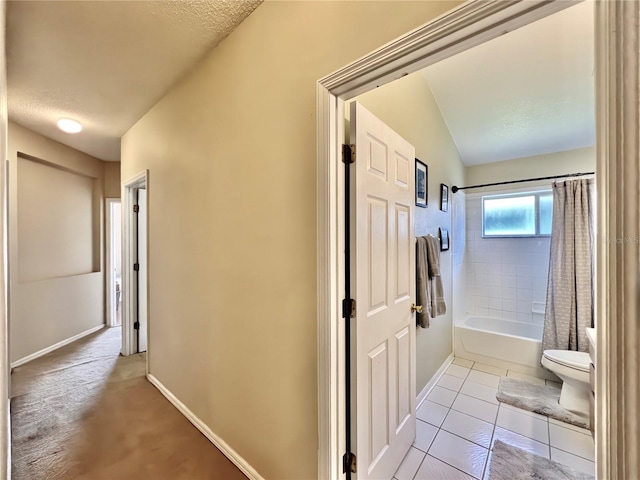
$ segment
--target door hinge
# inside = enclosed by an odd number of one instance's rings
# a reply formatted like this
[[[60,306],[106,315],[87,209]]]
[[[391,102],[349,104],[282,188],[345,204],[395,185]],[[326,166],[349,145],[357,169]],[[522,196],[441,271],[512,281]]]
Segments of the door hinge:
[[[140,322],[139,321],[135,321],[137,322],[134,322],[134,328],[135,330],[139,330],[140,326]]]
[[[355,162],[356,158],[356,146],[353,144],[343,144],[342,149],[342,159],[343,163],[346,163],[350,164]]]
[[[349,471],[352,473],[357,473],[357,466],[356,455],[350,452],[346,452],[343,457],[343,473]]]
[[[140,266],[139,263],[134,263],[133,267],[134,271],[138,271],[140,270]]]
[[[134,213],[139,213],[139,205],[135,204],[137,205],[133,205],[133,209]]]
[[[356,318],[356,301],[353,299],[343,299],[342,304],[342,318]]]

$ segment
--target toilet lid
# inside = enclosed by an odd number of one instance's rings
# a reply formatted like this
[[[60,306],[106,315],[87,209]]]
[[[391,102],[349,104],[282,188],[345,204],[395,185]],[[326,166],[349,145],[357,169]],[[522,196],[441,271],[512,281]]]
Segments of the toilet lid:
[[[544,356],[548,359],[556,363],[585,372],[589,372],[590,361],[590,357],[588,353],[584,352],[561,350],[544,350]]]

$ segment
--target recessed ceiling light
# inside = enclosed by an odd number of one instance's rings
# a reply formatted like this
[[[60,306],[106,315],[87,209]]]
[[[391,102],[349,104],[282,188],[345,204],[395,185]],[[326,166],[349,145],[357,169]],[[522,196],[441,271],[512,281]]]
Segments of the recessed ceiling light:
[[[58,120],[57,124],[60,129],[65,132],[73,134],[82,131],[82,126],[79,122],[69,119],[63,118]]]

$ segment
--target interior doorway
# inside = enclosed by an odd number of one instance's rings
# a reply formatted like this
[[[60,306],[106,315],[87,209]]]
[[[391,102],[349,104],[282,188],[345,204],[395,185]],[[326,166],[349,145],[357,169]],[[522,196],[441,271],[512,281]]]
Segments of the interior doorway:
[[[122,233],[121,200],[118,198],[106,198],[106,205],[107,243],[106,247],[107,263],[106,293],[107,311],[107,327],[121,326],[122,322]]]
[[[148,202],[148,180],[146,171],[124,183],[122,215],[123,219],[123,238],[122,299],[123,325],[122,354],[129,355],[148,351],[148,291],[147,287],[148,269]]]
[[[136,353],[147,352],[147,329],[148,325],[147,320],[147,252],[147,193],[146,184],[137,189],[137,201],[134,207],[135,221],[136,241],[135,245],[134,276],[134,283],[136,287],[137,300],[135,303],[135,317],[134,328],[136,332]]]
[[[344,462],[352,457],[346,448],[344,367],[345,363],[343,327],[349,316],[349,311],[341,307],[345,289],[344,279],[345,263],[343,256],[348,219],[343,215],[345,199],[343,194],[346,181],[342,169],[345,101],[369,90],[416,71],[447,57],[549,15],[571,5],[560,2],[529,2],[525,4],[511,4],[491,5],[474,2],[458,7],[446,15],[318,81],[318,165],[320,174],[318,182],[318,268],[320,281],[318,306],[319,416],[319,478],[342,478],[344,473],[356,473],[355,463]],[[367,468],[358,466],[358,478],[367,478]],[[603,99],[606,89],[601,86],[598,95]],[[595,40],[601,46],[605,35]]]

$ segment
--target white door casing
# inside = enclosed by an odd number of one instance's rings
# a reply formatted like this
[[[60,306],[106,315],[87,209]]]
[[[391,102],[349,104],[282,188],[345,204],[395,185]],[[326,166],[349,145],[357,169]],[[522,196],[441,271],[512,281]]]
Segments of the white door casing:
[[[147,192],[146,188],[141,188],[137,190],[138,198],[137,246],[137,262],[139,266],[137,277],[138,285],[137,308],[139,327],[137,331],[138,339],[138,353],[147,351],[148,308],[147,295],[147,279],[148,273],[147,250]]]
[[[137,352],[137,335],[134,326],[137,316],[136,304],[139,300],[136,289],[136,273],[133,269],[137,259],[137,215],[134,211],[134,205],[136,205],[139,191],[145,189],[147,204],[144,228],[148,235],[148,198],[149,192],[148,171],[143,171],[123,183],[122,196],[122,284],[122,348],[121,353],[126,356]],[[147,375],[149,372],[149,351],[152,347],[147,343]],[[144,309],[148,312],[148,299],[146,297]]]
[[[345,451],[344,367],[344,327],[341,315],[341,304],[344,293],[343,273],[344,227],[344,176],[340,157],[344,141],[343,112],[345,101],[449,57],[571,6],[575,1],[561,1],[533,0],[525,2],[487,2],[479,0],[466,2],[410,32],[320,79],[317,84],[317,156],[318,160],[317,199],[318,335],[318,425],[319,443],[318,478],[337,480],[343,478],[342,457]],[[600,49],[610,44],[632,55],[637,55],[637,44],[623,36],[621,29],[615,30],[614,13],[596,11],[596,20],[602,27],[596,31],[596,43]],[[613,82],[603,82],[598,92],[599,100],[605,102],[612,98]],[[606,5],[611,10],[622,10],[624,2],[597,1],[600,6]],[[623,55],[609,55],[622,64],[630,63]],[[596,173],[606,182],[607,171],[600,170]],[[601,441],[597,449],[604,456],[605,443]],[[638,82],[628,81],[630,91]],[[601,130],[614,127],[614,120]],[[605,471],[608,471],[610,453],[608,453]],[[631,10],[637,2],[628,2]]]
[[[356,270],[352,285],[357,305],[352,350],[355,367],[355,396],[352,406],[358,479],[391,479],[415,438],[416,427],[415,318],[410,306],[415,297],[414,180],[415,148],[356,101],[351,106],[351,142],[355,144],[356,155],[352,210],[352,249]]]

